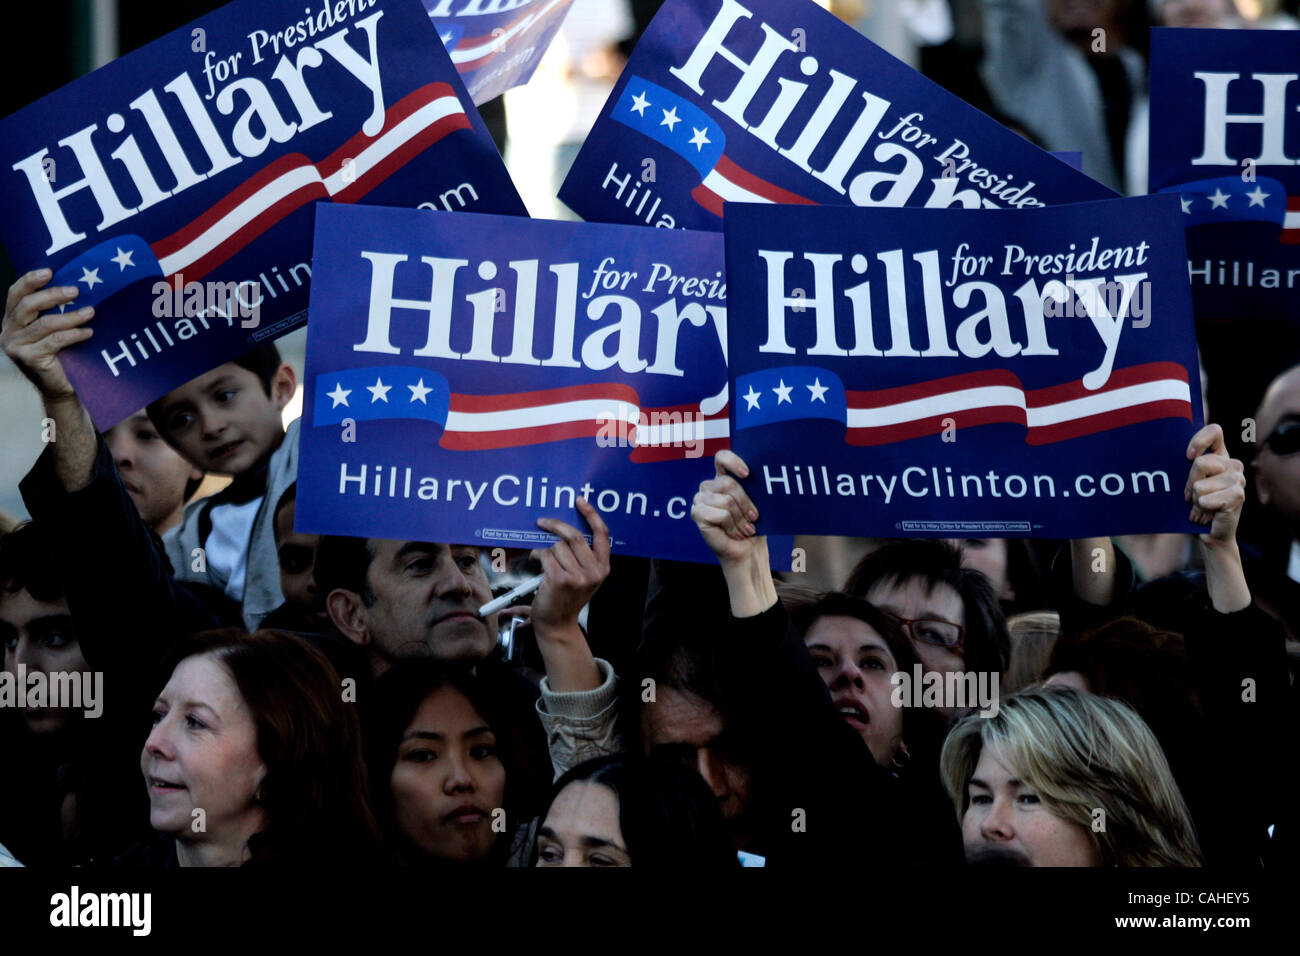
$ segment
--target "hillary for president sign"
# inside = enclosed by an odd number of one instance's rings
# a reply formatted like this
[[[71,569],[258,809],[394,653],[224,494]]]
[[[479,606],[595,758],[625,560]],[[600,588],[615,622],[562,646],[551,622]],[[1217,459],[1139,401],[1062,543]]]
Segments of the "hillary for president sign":
[[[1212,319],[1255,318],[1295,319],[1300,312],[1300,34],[1294,31],[1157,29],[1152,32],[1151,63],[1149,184],[1151,191],[1177,193],[1187,234],[1188,268],[1196,317]]]
[[[534,547],[551,539],[534,522],[545,515],[580,525],[574,500],[584,496],[603,514],[620,553],[692,560],[710,559],[688,513],[699,482],[713,475],[712,454],[726,443],[728,422],[722,237],[716,233],[662,232],[639,228],[357,206],[323,205],[318,209],[299,472],[297,528],[312,533]]]
[[[247,0],[226,7],[94,72],[0,122],[4,201],[0,206],[0,235],[20,272],[46,264],[55,269],[54,283],[80,287],[77,306],[94,305],[93,338],[62,353],[68,372],[101,429],[195,376],[303,323],[310,288],[313,208],[319,199],[526,214],[502,162],[418,0]]]
[[[1036,212],[775,207],[741,203],[728,208],[725,229],[729,303],[732,446],[752,468],[746,486],[760,513],[760,530],[870,536],[1080,537],[1107,534],[1188,531],[1185,445],[1203,421],[1178,199],[1164,196],[1048,208]]]
[[[482,104],[500,95],[510,88],[527,82],[562,23],[573,0],[422,0],[471,97],[476,104]]]
[[[1025,209],[1066,202],[1111,198],[1114,193],[1010,131],[917,73],[809,0],[667,0],[642,37],[564,183],[558,197],[586,220],[708,230],[722,229],[723,202]]]

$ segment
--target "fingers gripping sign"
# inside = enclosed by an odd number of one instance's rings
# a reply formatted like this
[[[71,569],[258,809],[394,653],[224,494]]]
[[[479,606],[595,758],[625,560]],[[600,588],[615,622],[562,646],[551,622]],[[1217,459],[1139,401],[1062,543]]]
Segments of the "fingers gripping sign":
[[[83,326],[95,314],[92,307],[62,312],[55,311],[74,301],[79,292],[75,286],[44,288],[52,276],[50,269],[40,269],[28,273],[18,279],[8,290],[0,344],[18,369],[36,386],[44,399],[59,400],[75,397],[75,391],[64,370],[59,357],[60,350],[91,338],[92,330]]]
[[[1210,544],[1225,544],[1233,541],[1245,495],[1244,463],[1229,456],[1220,425],[1208,424],[1195,434],[1189,444],[1186,455],[1192,462],[1183,497],[1192,505],[1190,520],[1197,524],[1210,526],[1209,532],[1201,536],[1203,542]]]
[[[715,457],[715,478],[702,482],[693,502],[691,515],[706,542],[723,563],[742,561],[749,557],[756,546],[765,544],[765,537],[757,535],[754,523],[758,518],[758,512],[738,479],[748,478],[750,471],[744,461],[732,451],[722,450]]]
[[[538,519],[538,526],[560,538],[550,549],[535,549],[530,555],[542,564],[544,579],[531,608],[531,622],[539,640],[546,640],[547,633],[577,629],[578,615],[610,573],[610,532],[595,508],[584,499],[577,499],[577,509],[592,531],[591,545],[577,528],[557,519],[547,518]]]

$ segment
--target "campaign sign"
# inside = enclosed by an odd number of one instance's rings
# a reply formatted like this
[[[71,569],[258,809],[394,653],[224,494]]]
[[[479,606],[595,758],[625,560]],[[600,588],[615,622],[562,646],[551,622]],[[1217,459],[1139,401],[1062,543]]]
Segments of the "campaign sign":
[[[711,230],[722,229],[723,202],[1028,209],[1059,203],[1112,198],[1113,192],[1010,131],[930,81],[809,0],[667,0],[643,35],[560,190],[559,197],[586,220]]]
[[[164,37],[0,121],[0,233],[19,272],[45,265],[55,269],[54,283],[80,287],[78,306],[95,305],[92,339],[63,353],[65,366],[99,428],[106,428],[173,388],[304,322],[310,285],[313,206],[317,200],[367,202],[526,215],[503,163],[417,0],[240,0]]]
[[[759,530],[867,536],[1078,537],[1109,534],[1189,531],[1184,449],[1203,420],[1178,200],[1167,196],[1053,207],[1024,216],[1013,211],[882,210],[732,205],[725,219],[733,448],[752,469],[746,487],[760,513]]]
[[[480,105],[500,95],[512,87],[527,83],[562,23],[573,0],[422,0],[473,101]]]
[[[1188,266],[1196,317],[1210,319],[1255,318],[1293,319],[1300,314],[1300,74],[1300,34],[1294,31],[1158,29],[1152,31],[1151,56],[1149,190],[1178,194],[1187,231]]]
[[[584,496],[603,514],[618,553],[701,561],[712,559],[689,515],[698,483],[714,475],[712,455],[726,444],[728,424],[722,236],[714,233],[664,233],[641,228],[383,208],[319,206],[300,450],[297,528],[314,533],[537,548],[552,539],[535,522],[546,515],[583,527],[574,499]]]

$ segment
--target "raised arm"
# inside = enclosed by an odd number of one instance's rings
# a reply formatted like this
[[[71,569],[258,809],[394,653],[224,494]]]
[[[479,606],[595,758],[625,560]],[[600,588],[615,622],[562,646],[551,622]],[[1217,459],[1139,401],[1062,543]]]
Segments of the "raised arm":
[[[702,483],[694,499],[691,514],[707,544],[718,558],[726,581],[733,618],[755,617],[777,604],[775,585],[771,576],[766,537],[757,534],[753,522],[758,521],[758,512],[738,480],[750,476],[749,468],[741,458],[727,449],[715,456],[715,477]]]
[[[1214,609],[1225,614],[1243,610],[1252,604],[1235,535],[1245,497],[1244,463],[1228,455],[1221,426],[1210,423],[1197,432],[1188,445],[1187,457],[1193,461],[1185,487],[1185,498],[1192,506],[1190,520],[1210,529],[1198,537],[1205,566],[1207,590]]]
[[[531,555],[542,563],[544,579],[531,608],[530,620],[545,666],[548,685],[556,693],[592,690],[602,685],[602,676],[578,622],[579,614],[609,574],[610,538],[608,529],[595,508],[583,498],[576,503],[579,512],[592,530],[592,544],[588,544],[583,534],[571,525],[556,519],[544,518],[538,520],[538,525],[561,538],[551,548],[534,550]]]
[[[93,306],[62,313],[53,311],[74,301],[80,291],[74,286],[44,288],[53,274],[48,268],[26,273],[8,289],[3,327],[0,337],[5,352],[22,374],[34,384],[41,398],[45,414],[54,424],[53,459],[54,471],[65,492],[77,491],[90,483],[96,452],[98,437],[88,413],[67,376],[60,359],[61,349],[90,339],[93,333],[85,324],[94,314]]]

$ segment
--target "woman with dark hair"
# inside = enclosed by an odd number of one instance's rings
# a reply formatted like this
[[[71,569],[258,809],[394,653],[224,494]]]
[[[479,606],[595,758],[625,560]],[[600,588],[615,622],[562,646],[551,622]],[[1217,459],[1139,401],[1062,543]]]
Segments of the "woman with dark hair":
[[[557,781],[537,835],[531,863],[539,867],[575,867],[630,866],[692,870],[737,868],[738,860],[716,798],[698,773],[678,763],[644,759],[621,754],[593,759],[570,770]]]
[[[501,865],[524,844],[520,825],[531,819],[544,784],[522,770],[518,756],[524,750],[527,728],[537,724],[536,714],[512,713],[510,701],[493,685],[460,666],[428,660],[399,661],[375,683],[366,722],[366,745],[375,805],[381,829],[402,863],[417,866],[451,863]]]
[[[352,705],[344,702],[339,678],[322,653],[297,636],[272,631],[244,632],[229,629],[199,633],[180,642],[170,655],[171,675],[154,703],[152,728],[140,757],[149,797],[151,826],[172,838],[162,860],[159,846],[119,861],[127,865],[229,866],[250,863],[301,865],[357,864],[378,858],[378,836],[368,798],[358,718]]]

